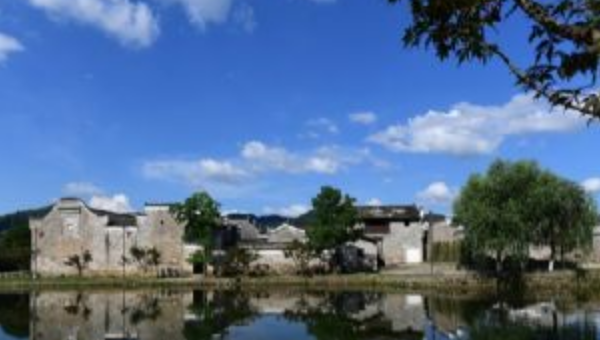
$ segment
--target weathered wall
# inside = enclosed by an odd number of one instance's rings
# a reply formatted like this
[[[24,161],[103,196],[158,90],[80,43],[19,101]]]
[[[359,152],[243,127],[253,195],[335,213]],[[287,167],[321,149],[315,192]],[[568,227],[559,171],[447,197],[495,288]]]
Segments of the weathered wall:
[[[32,258],[32,271],[43,276],[77,275],[77,268],[65,264],[68,258],[74,255],[82,255],[86,251],[90,252],[92,259],[83,275],[111,275],[138,274],[155,275],[154,268],[147,272],[143,271],[141,266],[131,257],[131,249],[135,247],[148,248],[155,247],[161,254],[159,271],[185,275],[191,273],[191,267],[187,262],[187,257],[184,251],[183,235],[184,227],[177,223],[166,208],[148,208],[144,214],[135,216],[136,226],[108,226],[108,216],[99,216],[78,200],[61,200],[43,219],[32,220],[30,224],[34,254]]]
[[[423,243],[424,229],[421,223],[413,222],[407,224],[403,222],[392,222],[390,225],[390,233],[384,236],[382,242],[382,255],[385,262],[386,266],[391,266],[406,263],[419,263],[423,261]]]
[[[463,235],[462,231],[451,225],[445,221],[441,221],[437,222],[433,222],[430,226],[430,230],[432,237],[432,241],[435,243],[444,243],[461,241],[463,239]]]

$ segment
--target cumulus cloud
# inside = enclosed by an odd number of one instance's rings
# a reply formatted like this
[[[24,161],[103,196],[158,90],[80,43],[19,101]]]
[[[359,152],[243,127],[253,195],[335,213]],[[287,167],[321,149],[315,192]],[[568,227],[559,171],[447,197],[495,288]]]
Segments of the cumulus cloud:
[[[92,183],[88,182],[71,182],[66,184],[63,188],[63,194],[67,196],[80,197],[88,197],[96,195],[102,195],[103,191],[101,188]]]
[[[378,144],[390,150],[398,152],[433,153],[444,153],[456,155],[474,155],[489,154],[498,149],[505,139],[511,136],[539,133],[564,133],[576,130],[585,125],[585,120],[575,113],[570,111],[564,112],[552,112],[548,105],[536,100],[530,95],[516,95],[506,104],[499,106],[483,106],[467,103],[460,103],[453,106],[448,112],[430,111],[425,114],[411,118],[406,124],[393,125],[369,137],[368,141]]]
[[[0,32],[0,63],[4,62],[11,54],[22,51],[24,50],[24,46],[17,39],[13,37]]]
[[[440,181],[432,183],[426,188],[418,193],[417,196],[418,200],[425,203],[436,204],[448,204],[452,202],[456,196],[456,192],[450,188],[448,186],[446,183]]]
[[[593,194],[600,193],[600,178],[598,177],[593,177],[595,178],[591,178],[584,180],[581,184],[585,191],[586,191]]]
[[[349,115],[349,120],[354,123],[359,124],[366,125],[370,125],[376,122],[377,121],[377,117],[375,113],[371,112],[357,112]]]
[[[242,146],[238,156],[224,160],[206,158],[198,160],[172,159],[148,160],[141,165],[141,174],[145,179],[160,180],[180,183],[209,190],[231,190],[232,195],[239,196],[239,192],[256,185],[258,179],[268,174],[279,173],[289,175],[302,175],[306,174],[321,175],[334,175],[354,165],[369,163],[376,167],[381,167],[380,161],[371,155],[369,149],[347,149],[335,146],[322,147],[304,152],[294,152],[282,147],[269,145],[263,142],[254,140],[246,143]]]
[[[247,178],[249,174],[242,169],[237,167],[230,162],[226,161],[221,161],[210,159],[202,159],[198,161],[174,160],[163,160],[146,162],[142,168],[143,175],[147,178],[154,179],[168,180],[190,184],[194,186],[204,186],[211,183],[230,185],[235,185],[240,183]]]
[[[118,39],[123,44],[134,47],[146,47],[152,44],[159,34],[159,27],[157,19],[146,3],[132,0],[28,0],[30,5],[44,11],[54,18],[69,20],[95,27]]]
[[[259,141],[250,141],[245,144],[242,149],[241,155],[247,162],[249,167],[258,172],[265,171],[277,171],[294,174],[301,173],[334,174],[338,172],[343,168],[348,165],[362,162],[368,155],[368,152],[364,151],[339,150],[335,147],[321,147],[307,154],[295,153],[281,147],[271,146]]]
[[[94,196],[90,199],[89,204],[92,207],[98,209],[120,213],[129,212],[133,211],[128,197],[124,194],[117,194],[112,196],[104,196],[102,195]]]
[[[299,216],[309,211],[310,209],[308,206],[300,204],[294,204],[284,207],[278,208],[268,207],[270,206],[264,208],[263,211],[266,214],[271,214],[294,218]]]

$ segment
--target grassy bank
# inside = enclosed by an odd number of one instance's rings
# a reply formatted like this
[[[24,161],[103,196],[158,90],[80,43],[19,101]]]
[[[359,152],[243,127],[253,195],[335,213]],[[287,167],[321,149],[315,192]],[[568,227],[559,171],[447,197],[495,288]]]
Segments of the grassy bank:
[[[60,289],[102,289],[106,288],[127,289],[150,288],[167,289],[197,289],[201,288],[222,289],[238,288],[251,289],[286,288],[298,288],[332,290],[366,290],[389,291],[438,291],[460,294],[495,292],[497,288],[496,281],[490,278],[484,278],[466,272],[459,274],[445,275],[439,274],[431,275],[372,274],[332,275],[316,276],[309,278],[294,276],[270,276],[254,278],[227,278],[204,277],[172,279],[162,279],[143,277],[131,277],[127,278],[117,277],[70,277],[33,279],[26,277],[0,278],[0,291]],[[525,275],[520,283],[525,284],[521,287],[531,292],[562,292],[566,290],[591,292],[600,290],[600,271],[590,272],[583,276],[570,272],[541,273]]]

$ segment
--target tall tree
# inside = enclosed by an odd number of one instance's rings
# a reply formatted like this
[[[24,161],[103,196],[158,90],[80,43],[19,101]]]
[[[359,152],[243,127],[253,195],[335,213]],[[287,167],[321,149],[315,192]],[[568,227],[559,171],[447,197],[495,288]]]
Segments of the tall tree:
[[[594,200],[577,184],[559,177],[549,172],[545,172],[540,178],[531,197],[532,222],[535,226],[533,240],[537,245],[547,246],[550,250],[549,271],[553,270],[557,255],[563,255],[576,249],[582,250],[589,249],[593,236],[593,229],[597,223],[597,208]]]
[[[196,242],[202,246],[202,257],[194,256],[194,259],[202,261],[205,273],[207,273],[208,265],[211,259],[214,239],[213,237],[215,230],[219,227],[221,215],[220,212],[220,204],[216,201],[206,192],[195,193],[183,202],[172,206],[171,210],[178,222],[185,225],[185,240],[191,242]]]
[[[518,259],[525,259],[528,255],[531,230],[528,201],[537,181],[541,174],[541,170],[536,163],[523,161],[514,163],[498,160],[492,164],[486,174],[478,174],[471,176],[466,185],[462,190],[454,205],[454,212],[456,221],[465,226],[465,244],[477,256],[486,256],[492,253],[495,260],[497,273],[503,270],[502,263],[509,255]]]
[[[348,241],[355,239],[358,235],[358,231],[355,228],[357,217],[357,210],[354,205],[356,200],[348,195],[343,193],[338,189],[328,186],[324,186],[316,197],[312,199],[313,217],[312,223],[307,230],[307,234],[310,246],[320,254],[325,250],[330,250],[334,249]]]
[[[403,34],[404,45],[410,47],[432,47],[441,61],[454,56],[459,63],[474,62],[486,63],[495,58],[504,64],[513,75],[518,85],[528,91],[533,91],[537,97],[545,97],[551,104],[578,111],[591,119],[600,118],[600,94],[595,86],[599,69],[600,49],[600,2],[593,0],[451,0],[387,0],[391,3],[409,3],[411,19]],[[518,16],[526,23],[527,31],[523,33],[523,38],[528,38],[531,48],[529,52],[531,58],[517,58],[509,53],[501,42],[508,39],[501,39],[510,24],[514,26],[513,16]],[[517,65],[517,61],[532,60],[522,65]]]

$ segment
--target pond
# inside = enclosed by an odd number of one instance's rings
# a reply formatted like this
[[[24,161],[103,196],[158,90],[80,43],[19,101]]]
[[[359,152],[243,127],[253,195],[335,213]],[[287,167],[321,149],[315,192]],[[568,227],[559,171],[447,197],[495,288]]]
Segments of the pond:
[[[514,303],[498,302],[495,298],[391,293],[276,290],[267,292],[176,290],[45,291],[22,293],[0,293],[0,340],[30,339],[41,340],[125,340],[133,339],[156,340],[192,340],[215,339],[262,340],[288,339],[293,340],[316,339],[320,340],[385,339],[469,339],[473,340],[510,339],[599,339],[600,303],[561,300],[525,301]]]

